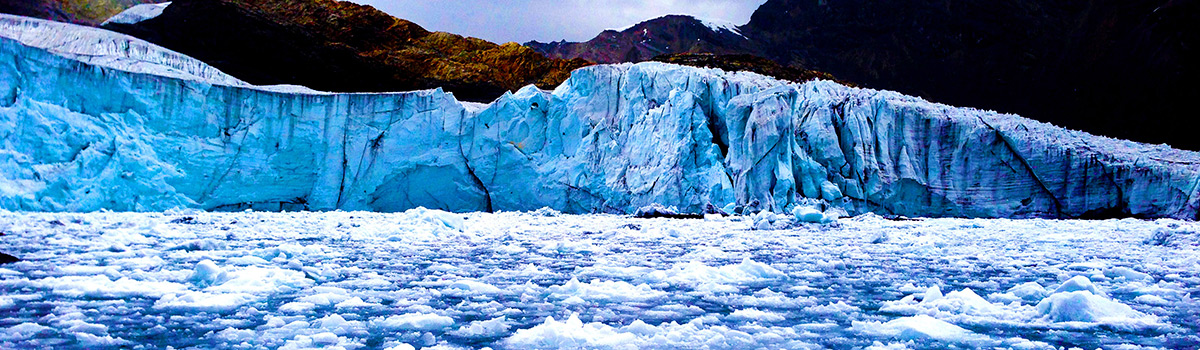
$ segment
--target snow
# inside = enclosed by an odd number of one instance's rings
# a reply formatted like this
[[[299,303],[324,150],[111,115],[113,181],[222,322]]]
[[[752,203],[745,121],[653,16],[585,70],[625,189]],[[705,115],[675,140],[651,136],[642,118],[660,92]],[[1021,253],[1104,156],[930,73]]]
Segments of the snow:
[[[0,348],[90,348],[112,346],[235,348],[407,347],[523,349],[528,348],[735,348],[993,347],[1032,349],[1133,347],[1188,348],[1200,343],[1194,296],[1200,289],[1200,248],[1145,243],[1159,229],[1173,229],[1182,240],[1200,231],[1198,223],[1168,219],[1099,221],[928,219],[895,222],[872,214],[845,218],[829,224],[801,224],[766,231],[752,230],[753,220],[736,216],[706,220],[642,219],[619,215],[545,215],[546,211],[452,214],[465,222],[457,230],[446,225],[441,214],[429,209],[419,213],[321,212],[270,213],[262,212],[62,213],[0,212],[0,250],[22,256],[23,262],[4,265],[0,286]],[[142,238],[116,252],[103,243],[106,232],[119,229]],[[588,249],[537,249],[561,242],[587,242]],[[890,238],[879,243],[864,237],[877,232]],[[252,264],[234,264],[248,256],[258,259]],[[526,247],[495,251],[494,246]],[[129,264],[132,259],[158,263]]]
[[[133,6],[103,22],[101,26],[115,23],[116,24],[134,24],[151,19],[155,18],[161,15],[166,8],[171,5],[171,1],[157,4],[141,4]]]
[[[686,14],[669,14],[653,18],[623,27],[619,28],[614,28],[604,29],[607,31],[624,32],[640,24],[662,18],[668,16],[682,16],[692,18],[711,30],[716,33],[727,32],[744,37],[737,25],[729,21],[704,18],[699,18]],[[642,35],[646,35],[645,30],[644,30]]]
[[[719,33],[723,31],[735,34],[739,36],[744,36],[741,32],[737,25],[733,23],[728,21],[711,19],[701,18],[697,18],[701,23],[713,31]]]

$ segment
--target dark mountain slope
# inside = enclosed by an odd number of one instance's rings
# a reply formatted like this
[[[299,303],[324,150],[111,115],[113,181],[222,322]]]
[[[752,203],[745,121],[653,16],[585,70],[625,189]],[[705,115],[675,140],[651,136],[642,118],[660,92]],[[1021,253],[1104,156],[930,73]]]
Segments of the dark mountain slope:
[[[784,64],[802,64],[872,87],[891,89],[951,104],[998,110],[1108,136],[1154,143],[1168,143],[1179,148],[1200,149],[1200,139],[1184,127],[1198,118],[1189,105],[1200,97],[1196,82],[1196,26],[1200,13],[1196,0],[1077,1],[1073,0],[979,2],[975,1],[889,2],[858,0],[827,1],[813,0],[772,0],[762,6],[743,29],[762,53]]]

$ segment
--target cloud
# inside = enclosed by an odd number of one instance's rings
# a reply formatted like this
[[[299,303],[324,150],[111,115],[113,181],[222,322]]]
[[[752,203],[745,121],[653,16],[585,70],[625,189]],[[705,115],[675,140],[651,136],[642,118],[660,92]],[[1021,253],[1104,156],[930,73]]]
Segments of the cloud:
[[[669,14],[689,14],[697,17],[745,24],[753,12],[764,0],[614,0],[608,1],[586,0],[524,0],[506,1],[484,0],[353,0],[353,2],[371,5],[392,15],[415,22],[428,29],[472,36],[495,42],[554,41],[558,40],[581,41],[589,40],[604,29],[625,27],[645,20]]]

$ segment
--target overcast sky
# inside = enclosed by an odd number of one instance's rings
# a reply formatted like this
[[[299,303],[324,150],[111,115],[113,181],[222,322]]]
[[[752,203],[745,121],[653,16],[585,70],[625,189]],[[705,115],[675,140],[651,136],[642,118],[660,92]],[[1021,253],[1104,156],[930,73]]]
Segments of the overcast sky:
[[[689,14],[697,17],[732,22],[738,25],[748,23],[751,13],[766,0],[520,0],[507,1],[487,0],[350,0],[357,3],[371,5],[394,16],[412,21],[427,29],[476,37],[499,43],[512,41],[520,43],[532,40],[547,42],[565,39],[569,41],[587,41],[607,28],[620,28],[667,14]]]

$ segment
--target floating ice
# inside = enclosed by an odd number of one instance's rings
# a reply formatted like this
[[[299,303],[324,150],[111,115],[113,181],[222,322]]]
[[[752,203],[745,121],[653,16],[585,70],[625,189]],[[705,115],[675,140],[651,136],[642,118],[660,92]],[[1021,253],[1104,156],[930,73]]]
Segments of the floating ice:
[[[94,275],[90,276],[73,276],[51,277],[44,278],[31,282],[30,285],[40,288],[50,289],[56,294],[72,297],[105,298],[125,298],[135,296],[157,298],[166,294],[186,290],[186,286],[178,283],[161,281],[143,281],[125,277],[114,280],[107,276],[101,275]]]
[[[228,279],[228,275],[212,261],[206,259],[196,264],[193,272],[188,279],[191,282],[202,288],[218,284]]]
[[[609,326],[597,323],[591,323],[585,324],[579,319],[578,314],[574,314],[566,320],[561,322],[557,321],[552,317],[548,317],[543,324],[527,329],[520,329],[504,341],[507,346],[516,348],[539,349],[581,348],[602,349],[636,349],[637,336],[629,333],[621,333]]]
[[[909,344],[912,348],[985,347],[1023,348],[1126,346],[1186,348],[1197,343],[1192,293],[1200,282],[1195,270],[1200,254],[1193,249],[1142,244],[1145,235],[1164,225],[1197,231],[1197,223],[1172,220],[977,220],[955,219],[888,220],[874,215],[842,219],[835,225],[793,225],[773,231],[749,230],[749,216],[712,220],[637,219],[618,215],[542,215],[526,212],[448,214],[463,219],[464,230],[452,229],[435,216],[369,212],[227,213],[41,213],[0,211],[0,250],[20,252],[25,261],[4,265],[0,279],[0,347],[71,349],[150,346],[184,348],[490,348],[783,349],[853,348]],[[145,238],[116,252],[93,242],[111,229]],[[1162,279],[1147,279],[1114,267],[1136,266]],[[870,243],[864,233],[886,233],[887,242]],[[1043,286],[1073,288],[1050,295]]]
[[[173,293],[164,295],[154,303],[154,308],[173,312],[190,313],[200,312],[229,313],[254,300],[252,295],[244,293],[211,293],[191,291],[178,294]]]
[[[727,320],[754,321],[759,322],[776,322],[786,320],[785,316],[773,312],[754,309],[741,309],[736,310],[726,317]]]
[[[1011,288],[1007,291],[1020,299],[1029,302],[1038,302],[1049,294],[1045,289],[1045,288],[1036,282],[1027,282]]]
[[[987,338],[955,325],[926,315],[899,318],[885,323],[855,322],[854,328],[866,334],[893,338],[900,340],[925,341],[936,341],[952,343],[977,343]]]
[[[768,265],[754,261],[749,258],[744,258],[741,263],[734,265],[728,265],[715,268],[699,262],[678,263],[668,270],[653,271],[644,277],[648,280],[668,282],[674,284],[695,285],[707,283],[724,284],[751,284],[787,278],[784,273]]]
[[[1129,306],[1092,293],[1086,290],[1057,292],[1047,297],[1037,304],[1037,308],[1040,313],[1054,322],[1087,322],[1120,325],[1131,323],[1155,323],[1155,319],[1133,309]]]
[[[610,281],[594,280],[588,283],[581,283],[576,279],[572,279],[563,285],[547,287],[551,299],[565,299],[576,297],[594,303],[622,302],[631,301],[647,301],[665,297],[667,293],[652,288],[645,284],[635,285],[622,281]]]
[[[372,320],[372,324],[385,329],[415,331],[424,331],[441,330],[451,326],[455,323],[453,319],[449,317],[434,314],[418,313],[410,313],[402,315],[398,315]]]
[[[512,326],[505,316],[501,316],[493,319],[478,321],[474,321],[457,329],[447,333],[455,336],[467,338],[489,338],[502,336],[508,334]]]
[[[1065,292],[1082,291],[1086,291],[1092,294],[1100,296],[1104,296],[1106,294],[1101,290],[1085,276],[1075,276],[1062,284],[1050,293],[1055,294]]]

